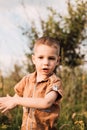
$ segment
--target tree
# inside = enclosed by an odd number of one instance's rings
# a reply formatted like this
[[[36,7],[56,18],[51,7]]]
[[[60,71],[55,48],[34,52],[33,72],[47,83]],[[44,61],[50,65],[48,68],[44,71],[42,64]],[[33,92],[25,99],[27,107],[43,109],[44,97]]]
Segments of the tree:
[[[62,16],[55,10],[50,7],[48,7],[48,9],[50,12],[48,16],[47,20],[42,20],[44,19],[40,18],[40,25],[41,31],[38,31],[38,30],[35,25],[35,22],[32,22],[32,26],[30,30],[31,31],[26,32],[26,35],[30,38],[31,42],[31,49],[30,47],[31,51],[34,44],[35,40],[36,39],[41,35],[44,36],[49,36],[54,37],[60,39],[61,45],[61,58],[62,64],[66,65],[70,67],[75,67],[82,64],[84,60],[84,54],[81,54],[81,48],[79,48],[83,45],[83,41],[87,38],[87,1],[80,0],[82,1],[77,0],[75,1],[75,5],[74,5],[68,0],[67,3],[67,7],[68,15],[66,16]],[[27,53],[26,55],[29,60],[30,60],[31,54],[29,54]],[[29,66],[28,67],[29,69]]]

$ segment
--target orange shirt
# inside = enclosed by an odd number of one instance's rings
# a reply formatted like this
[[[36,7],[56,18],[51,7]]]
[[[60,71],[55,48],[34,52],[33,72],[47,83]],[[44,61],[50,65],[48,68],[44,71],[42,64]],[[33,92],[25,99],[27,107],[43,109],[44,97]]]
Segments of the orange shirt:
[[[59,107],[61,96],[62,98],[62,83],[59,77],[58,77],[54,74],[53,74],[47,79],[40,82],[36,83],[36,72],[33,73],[28,75],[24,77],[23,78],[15,87],[15,89],[14,87],[16,93],[20,96],[27,97],[31,97],[44,98],[46,94],[50,92],[51,91],[56,91],[58,93],[58,97],[54,103],[50,108],[46,109],[31,108],[23,107],[23,118],[22,123],[21,130],[51,130],[52,127],[53,129],[56,120],[58,119],[60,110],[60,105]]]

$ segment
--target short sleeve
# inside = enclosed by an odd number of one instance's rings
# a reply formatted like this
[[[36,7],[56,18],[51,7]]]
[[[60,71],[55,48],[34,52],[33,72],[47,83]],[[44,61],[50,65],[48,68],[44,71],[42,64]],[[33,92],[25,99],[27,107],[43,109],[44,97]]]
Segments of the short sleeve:
[[[56,81],[51,83],[48,87],[47,92],[46,90],[46,94],[50,92],[51,91],[56,91],[58,94],[58,98],[56,99],[61,99],[63,95],[63,94],[62,81],[60,79],[56,80]]]
[[[58,94],[58,99],[62,98],[63,94],[62,84],[58,85],[59,84],[53,84],[52,86],[52,90],[57,92]]]
[[[24,77],[20,80],[22,81],[20,81],[16,84],[14,88],[15,92],[16,93],[20,96],[24,96],[23,95],[24,88],[26,84],[26,77]]]

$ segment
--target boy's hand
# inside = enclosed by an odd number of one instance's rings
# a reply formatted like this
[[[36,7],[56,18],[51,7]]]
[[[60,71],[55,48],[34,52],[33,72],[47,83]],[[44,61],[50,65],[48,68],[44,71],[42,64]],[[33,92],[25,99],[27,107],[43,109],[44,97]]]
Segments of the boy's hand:
[[[7,95],[7,97],[1,97],[0,100],[0,109],[2,113],[6,112],[6,111],[11,109],[15,107],[16,107],[17,103],[16,105],[16,98],[14,97],[10,97],[12,96]]]

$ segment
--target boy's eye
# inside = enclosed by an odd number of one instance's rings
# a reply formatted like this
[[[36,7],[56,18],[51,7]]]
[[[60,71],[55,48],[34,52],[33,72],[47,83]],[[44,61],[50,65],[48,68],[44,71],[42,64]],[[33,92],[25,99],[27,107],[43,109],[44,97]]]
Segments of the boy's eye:
[[[55,60],[55,57],[49,57],[49,60]]]
[[[37,58],[42,59],[43,59],[43,56],[40,56]]]

